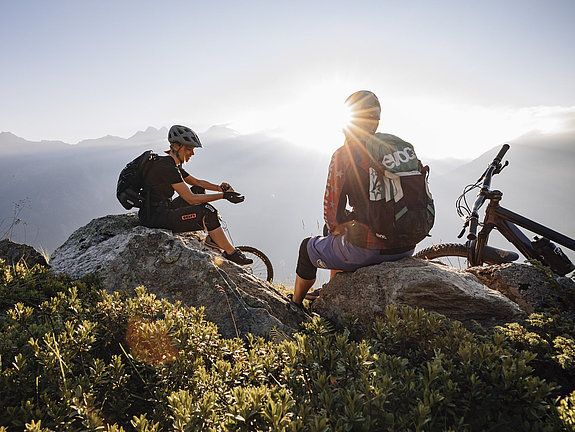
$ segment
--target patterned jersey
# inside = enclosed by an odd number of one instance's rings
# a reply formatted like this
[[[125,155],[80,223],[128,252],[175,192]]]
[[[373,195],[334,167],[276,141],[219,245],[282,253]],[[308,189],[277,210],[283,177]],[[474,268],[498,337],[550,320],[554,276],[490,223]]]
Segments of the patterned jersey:
[[[357,246],[369,249],[387,249],[386,245],[381,239],[377,238],[371,229],[364,223],[367,219],[366,210],[367,212],[368,191],[366,185],[369,181],[369,171],[370,157],[364,145],[358,142],[347,141],[345,145],[334,152],[330,163],[324,198],[324,219],[330,231],[335,234],[344,234],[347,240]]]

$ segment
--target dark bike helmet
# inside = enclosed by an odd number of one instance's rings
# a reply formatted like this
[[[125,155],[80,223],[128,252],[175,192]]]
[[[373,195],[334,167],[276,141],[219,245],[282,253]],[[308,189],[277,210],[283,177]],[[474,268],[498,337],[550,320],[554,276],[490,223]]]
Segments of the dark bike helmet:
[[[195,132],[191,129],[185,126],[177,125],[173,125],[170,129],[168,135],[168,141],[172,144],[178,144],[198,148],[202,147],[201,141]]]
[[[352,115],[354,118],[380,120],[381,108],[378,98],[372,91],[362,90],[354,93],[347,98],[345,102],[349,107]]]

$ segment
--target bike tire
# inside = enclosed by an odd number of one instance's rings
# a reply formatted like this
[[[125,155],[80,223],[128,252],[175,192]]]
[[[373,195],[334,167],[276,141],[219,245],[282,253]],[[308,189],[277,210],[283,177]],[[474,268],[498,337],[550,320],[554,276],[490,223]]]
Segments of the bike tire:
[[[414,256],[430,260],[434,259],[455,257],[468,259],[468,247],[464,244],[446,243],[444,244],[436,244],[417,252]],[[518,258],[518,254],[514,252],[504,250],[488,246],[485,246],[483,250],[483,255],[482,260],[488,264],[499,264],[508,263],[514,261]]]
[[[243,252],[246,256],[254,261],[253,263],[245,268],[249,268],[254,276],[271,283],[273,279],[273,267],[271,262],[267,256],[261,251],[253,247],[249,246],[237,246],[237,250],[238,249]]]
[[[430,260],[437,260],[446,265],[460,269],[467,268],[467,247],[463,244],[458,244],[450,243],[448,244],[437,244],[423,249],[414,254],[415,257]]]

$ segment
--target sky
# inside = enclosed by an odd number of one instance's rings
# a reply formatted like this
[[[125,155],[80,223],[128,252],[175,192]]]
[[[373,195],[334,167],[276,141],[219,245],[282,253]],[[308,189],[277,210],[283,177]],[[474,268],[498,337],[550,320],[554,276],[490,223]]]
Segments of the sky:
[[[490,0],[318,1],[308,0],[244,1],[58,0],[0,0],[0,48],[2,63],[0,70],[0,131],[8,131],[29,140],[60,140],[73,144],[85,139],[111,135],[128,137],[150,126],[157,127],[184,124],[201,133],[214,125],[225,125],[243,134],[266,133],[298,146],[330,153],[343,143],[341,110],[346,97],[356,90],[369,89],[377,93],[382,105],[381,131],[397,134],[417,147],[419,156],[469,158],[533,130],[549,133],[562,132],[575,117],[575,0]]]

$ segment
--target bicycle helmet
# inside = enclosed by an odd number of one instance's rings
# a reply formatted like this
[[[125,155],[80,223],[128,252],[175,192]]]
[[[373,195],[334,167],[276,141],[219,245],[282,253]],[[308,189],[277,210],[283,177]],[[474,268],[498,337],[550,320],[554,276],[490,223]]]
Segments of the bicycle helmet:
[[[347,98],[345,102],[350,109],[353,118],[380,120],[381,108],[378,98],[372,91],[362,90],[354,93]]]
[[[202,147],[201,141],[195,132],[191,129],[185,126],[177,125],[173,125],[170,129],[168,135],[168,141],[172,144],[178,144],[198,148]]]

